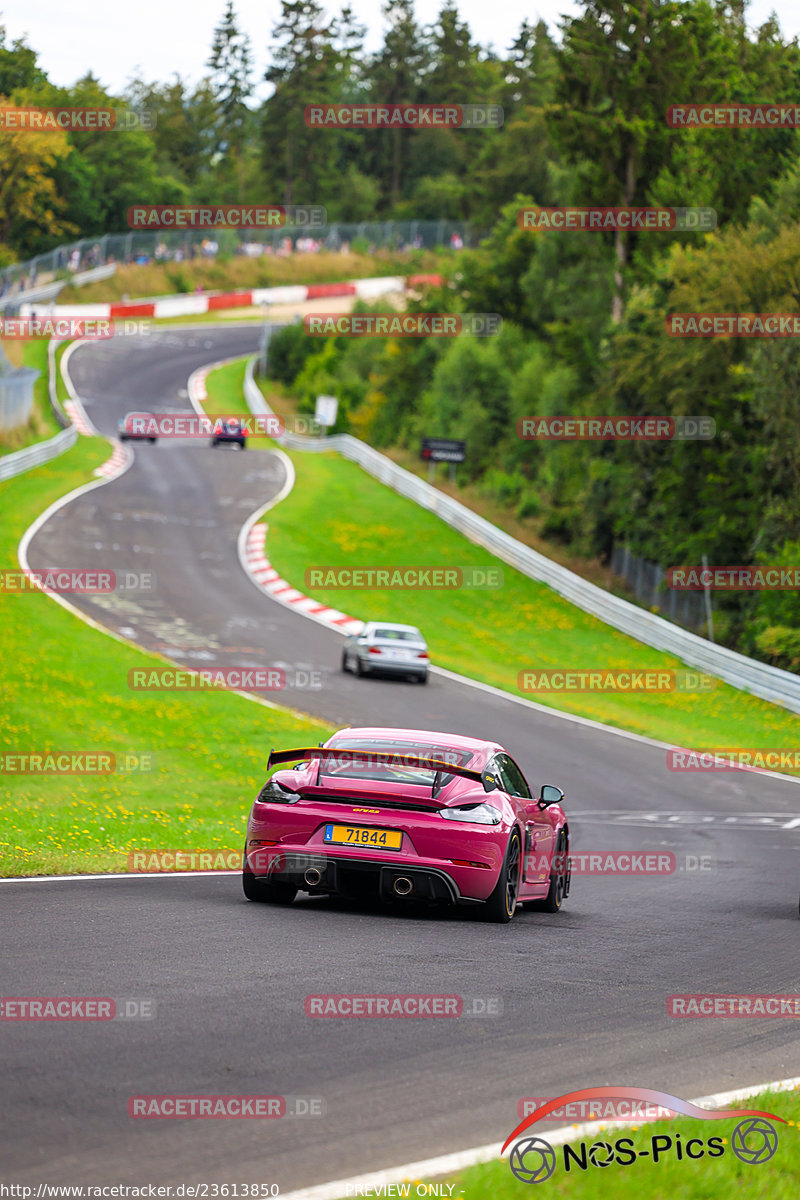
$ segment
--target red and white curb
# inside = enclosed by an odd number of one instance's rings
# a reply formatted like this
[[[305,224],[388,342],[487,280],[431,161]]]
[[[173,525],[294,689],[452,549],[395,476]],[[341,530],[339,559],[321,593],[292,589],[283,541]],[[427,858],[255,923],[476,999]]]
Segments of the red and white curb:
[[[68,400],[63,403],[64,410],[71,421],[81,435],[92,437],[96,436],[98,431],[93,426],[89,420],[81,404],[73,400]]]
[[[267,525],[257,521],[250,528],[245,538],[243,564],[252,581],[265,593],[285,606],[313,618],[320,623],[346,634],[359,634],[364,626],[363,622],[326,605],[302,593],[281,577],[265,556]]]
[[[94,438],[102,436],[87,414],[69,374],[68,365],[73,350],[83,343],[76,340],[68,347],[61,360],[61,373],[70,396],[68,400],[64,401],[62,407],[72,423],[81,435]],[[134,458],[132,450],[124,446],[117,438],[107,438],[113,450],[111,456],[94,471],[94,475],[107,482],[120,476],[132,465]]]
[[[364,622],[329,606],[301,592],[280,576],[265,555],[267,525],[259,520],[267,511],[287,496],[294,486],[295,475],[291,460],[281,449],[274,452],[280,457],[286,470],[286,482],[277,495],[248,519],[240,530],[237,546],[238,555],[244,571],[259,590],[286,607],[345,635],[362,632]],[[240,356],[209,364],[194,371],[188,380],[187,389],[190,402],[198,413],[204,413],[203,402],[208,399],[206,381],[209,373],[230,362],[239,361]]]
[[[312,300],[351,296],[366,300],[372,300],[391,292],[413,290],[425,285],[441,286],[443,280],[440,275],[413,275],[406,277],[373,277],[345,283],[332,283],[264,288],[232,293],[167,296],[155,299],[125,302],[63,305],[47,304],[26,304],[21,306],[21,315],[79,316],[96,318],[137,317],[166,318],[189,315],[199,315],[218,310],[277,304],[297,304]]]
[[[124,473],[132,463],[133,459],[132,451],[116,439],[112,439],[113,452],[110,458],[99,467],[95,469],[94,474],[109,480],[113,479]]]

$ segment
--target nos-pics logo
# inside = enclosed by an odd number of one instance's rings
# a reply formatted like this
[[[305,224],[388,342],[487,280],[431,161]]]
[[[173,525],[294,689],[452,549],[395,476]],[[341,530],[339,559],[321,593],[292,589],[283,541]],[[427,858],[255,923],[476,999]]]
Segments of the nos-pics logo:
[[[716,1158],[726,1154],[726,1146],[721,1136],[684,1138],[681,1134],[654,1134],[639,1149],[631,1137],[560,1145],[557,1149],[543,1138],[536,1136],[521,1137],[531,1126],[567,1104],[587,1100],[631,1100],[651,1104],[703,1121],[714,1121],[741,1118],[730,1137],[730,1149],[737,1158],[749,1165],[760,1165],[770,1160],[777,1150],[777,1133],[770,1121],[787,1122],[775,1113],[746,1109],[706,1110],[686,1100],[652,1089],[629,1087],[601,1087],[572,1092],[552,1099],[535,1110],[518,1125],[505,1142],[502,1153],[515,1141],[509,1159],[509,1168],[520,1181],[530,1184],[542,1183],[552,1176],[561,1157],[564,1173],[616,1166],[630,1166],[641,1158],[653,1161]]]

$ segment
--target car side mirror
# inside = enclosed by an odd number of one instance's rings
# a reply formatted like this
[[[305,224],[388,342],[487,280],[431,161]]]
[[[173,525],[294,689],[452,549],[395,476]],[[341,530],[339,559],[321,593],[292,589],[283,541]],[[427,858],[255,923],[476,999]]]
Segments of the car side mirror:
[[[564,794],[562,790],[554,785],[542,785],[538,801],[540,808],[545,808],[554,804],[558,804],[562,802],[564,798]]]
[[[497,777],[494,772],[485,767],[481,774],[481,781],[483,785],[484,791],[488,793],[499,788],[499,783]]]

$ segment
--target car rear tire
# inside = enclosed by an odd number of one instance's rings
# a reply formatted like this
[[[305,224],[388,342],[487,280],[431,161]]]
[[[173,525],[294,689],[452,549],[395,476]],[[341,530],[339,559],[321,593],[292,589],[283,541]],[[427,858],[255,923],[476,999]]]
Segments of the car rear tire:
[[[243,871],[242,877],[243,891],[246,898],[250,901],[283,905],[291,904],[297,894],[297,890],[293,885],[284,883],[270,884],[256,879],[250,871]]]
[[[509,923],[516,909],[519,890],[521,858],[521,845],[519,832],[515,829],[510,836],[502,868],[496,885],[483,910],[483,916],[486,921],[494,923]]]
[[[561,854],[563,865],[554,874],[551,870],[550,886],[547,896],[541,903],[541,910],[551,913],[557,913],[561,908],[566,892],[566,881],[568,868],[567,843],[563,829],[559,834],[556,845],[555,854]]]
[[[343,652],[342,656],[341,665],[341,669],[343,673],[349,673],[350,667],[349,669],[347,653]]]
[[[151,444],[156,444],[158,438],[154,437],[150,437],[149,440]]]
[[[357,677],[361,677],[365,674],[364,669],[360,659],[356,653],[355,660],[355,673]]]

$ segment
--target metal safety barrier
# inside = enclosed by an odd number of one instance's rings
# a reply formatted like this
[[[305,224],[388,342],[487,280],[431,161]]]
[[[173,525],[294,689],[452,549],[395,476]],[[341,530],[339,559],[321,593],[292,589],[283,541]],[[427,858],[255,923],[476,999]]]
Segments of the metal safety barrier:
[[[73,425],[51,438],[0,458],[0,482],[12,478],[53,459],[73,446],[78,439],[78,432]]]

